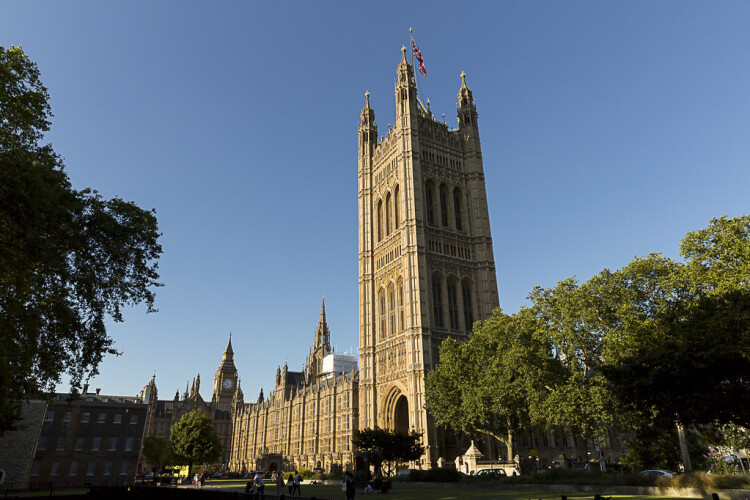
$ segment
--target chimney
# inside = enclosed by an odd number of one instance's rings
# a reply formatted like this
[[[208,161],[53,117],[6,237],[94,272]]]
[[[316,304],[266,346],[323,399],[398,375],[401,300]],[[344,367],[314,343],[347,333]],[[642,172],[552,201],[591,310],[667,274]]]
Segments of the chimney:
[[[100,394],[101,388],[96,388],[96,395],[98,396]]]
[[[88,393],[89,381],[87,378],[83,386],[83,390],[82,392],[83,394],[87,394]]]

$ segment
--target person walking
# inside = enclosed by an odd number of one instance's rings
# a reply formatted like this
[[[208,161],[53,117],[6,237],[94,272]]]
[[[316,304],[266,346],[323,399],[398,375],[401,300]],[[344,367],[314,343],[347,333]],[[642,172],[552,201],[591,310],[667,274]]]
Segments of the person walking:
[[[283,474],[279,471],[276,474],[276,491],[277,495],[281,494],[283,490],[284,484]]]
[[[255,474],[254,479],[255,491],[261,494],[261,495],[264,494],[264,482],[259,472]]]
[[[346,497],[346,500],[353,500],[355,495],[355,484],[354,477],[351,471],[347,471],[344,478],[344,489]]]
[[[294,477],[293,473],[290,472],[289,477],[288,475],[288,480],[287,484],[290,497],[293,494],[294,490]]]
[[[301,486],[302,478],[298,471],[295,471],[294,482],[294,489],[297,493],[298,496],[301,496]]]

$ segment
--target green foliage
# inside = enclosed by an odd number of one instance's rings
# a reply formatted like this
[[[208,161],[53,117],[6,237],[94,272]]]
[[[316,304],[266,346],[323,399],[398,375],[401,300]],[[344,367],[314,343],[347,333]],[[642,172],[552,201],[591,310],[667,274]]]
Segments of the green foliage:
[[[627,454],[619,460],[618,464],[631,471],[637,471],[645,469],[655,469],[678,470],[681,461],[677,431],[675,426],[669,423],[667,428],[660,427],[657,422],[646,421],[641,425],[636,427],[628,441]]]
[[[162,250],[158,242],[159,233],[155,215],[119,198],[106,200],[90,189],[74,190],[60,158],[49,145],[38,144],[50,125],[51,112],[46,88],[42,85],[36,65],[18,47],[0,48],[0,344],[4,346],[0,359],[0,434],[16,425],[22,401],[43,392],[52,392],[64,373],[70,375],[73,394],[86,376],[95,375],[104,354],[117,354],[105,326],[107,317],[120,322],[124,306],[145,302],[150,312],[154,310],[154,287],[158,286],[157,262]]]
[[[145,462],[149,464],[153,472],[157,471],[165,465],[169,463],[173,460],[170,440],[159,436],[149,436],[144,439],[144,443],[142,451],[142,456]]]
[[[170,440],[176,463],[190,466],[189,476],[192,476],[192,466],[196,463],[210,463],[219,458],[221,454],[221,448],[219,440],[214,431],[211,418],[198,409],[196,409],[182,416],[182,418],[171,428]]]
[[[542,402],[548,393],[550,384],[562,374],[560,368],[551,355],[551,345],[540,333],[539,323],[530,310],[524,309],[513,315],[503,314],[498,308],[489,319],[475,324],[474,331],[467,342],[459,343],[449,338],[440,345],[440,362],[426,377],[426,407],[438,424],[473,434],[488,433],[506,444],[510,459],[513,455],[512,447],[513,435],[522,430],[531,430],[541,422],[539,410]]]
[[[316,475],[316,473],[310,470],[306,469],[301,469],[297,471],[303,479],[310,479]]]
[[[361,450],[369,452],[376,466],[381,462],[385,470],[385,475],[389,476],[395,471],[398,464],[419,459],[426,449],[421,443],[421,434],[414,431],[407,433],[391,431],[377,427],[357,430],[352,439],[353,444]]]
[[[718,450],[710,447],[704,457],[703,455],[707,471],[713,474],[734,475],[742,474],[742,471],[740,465],[734,461],[727,462],[726,455]]]
[[[606,269],[582,284],[571,277],[548,289],[537,288],[529,295],[533,306],[510,316],[497,312],[489,320],[478,324],[467,342],[460,344],[448,338],[440,347],[440,362],[426,379],[426,406],[439,424],[471,433],[487,432],[509,444],[516,432],[559,426],[606,445],[607,430],[612,428],[634,436],[628,461],[629,466],[674,466],[678,460],[671,430],[677,421],[687,428],[730,424],[750,428],[750,300],[750,215],[731,219],[724,217],[712,220],[708,228],[686,234],[681,246],[684,264],[656,254],[639,257],[615,272]]]

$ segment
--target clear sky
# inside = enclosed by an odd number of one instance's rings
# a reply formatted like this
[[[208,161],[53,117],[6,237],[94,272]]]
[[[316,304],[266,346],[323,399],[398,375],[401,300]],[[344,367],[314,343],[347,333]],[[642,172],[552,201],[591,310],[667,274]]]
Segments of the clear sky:
[[[272,388],[276,367],[288,360],[290,370],[301,370],[314,334],[323,294],[336,352],[356,350],[358,342],[357,182],[357,124],[367,89],[382,132],[395,120],[393,81],[410,25],[424,57],[429,77],[421,82],[422,98],[429,97],[433,113],[455,127],[455,103],[462,69],[477,102],[501,306],[510,313],[519,310],[534,285],[551,286],[572,274],[583,280],[606,268],[619,269],[635,256],[658,250],[674,258],[684,233],[706,226],[712,216],[748,214],[750,175],[750,3],[693,1],[335,2],[187,2],[5,1],[0,4],[0,45],[22,44],[28,56],[38,63],[55,114],[48,139],[65,161],[74,186],[95,188],[108,198],[116,195],[158,212],[164,254],[159,265],[164,286],[157,293],[158,314],[145,314],[144,308],[129,309],[125,322],[109,328],[123,356],[106,358],[91,384],[108,394],[136,394],[156,370],[160,398],[170,398],[200,372],[203,398],[210,400],[212,381],[231,329],[237,367],[247,401]]]

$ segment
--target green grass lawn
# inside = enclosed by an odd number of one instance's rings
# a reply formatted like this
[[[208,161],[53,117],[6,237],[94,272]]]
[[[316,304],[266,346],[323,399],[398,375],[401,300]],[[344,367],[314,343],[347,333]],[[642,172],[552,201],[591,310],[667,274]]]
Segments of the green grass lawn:
[[[593,500],[593,493],[578,493],[557,491],[515,490],[506,489],[504,485],[496,483],[478,484],[450,484],[442,483],[433,485],[426,483],[417,484],[406,482],[395,482],[391,491],[386,495],[364,496],[357,492],[356,498],[367,498],[387,500],[460,500],[464,499],[509,500],[560,500],[562,495],[566,495],[569,500]],[[345,496],[339,485],[310,485],[302,484],[302,495],[308,497],[313,496],[324,499],[344,500]],[[645,496],[611,495],[607,492],[607,487],[603,486],[600,493],[607,497],[612,496],[613,500],[628,500],[632,499],[655,500],[662,500],[671,499],[677,497]],[[230,480],[224,481],[213,480],[208,485],[225,489],[244,490],[245,481]],[[266,493],[275,493],[275,484],[267,484],[265,489]],[[687,500],[683,497],[679,500]]]

